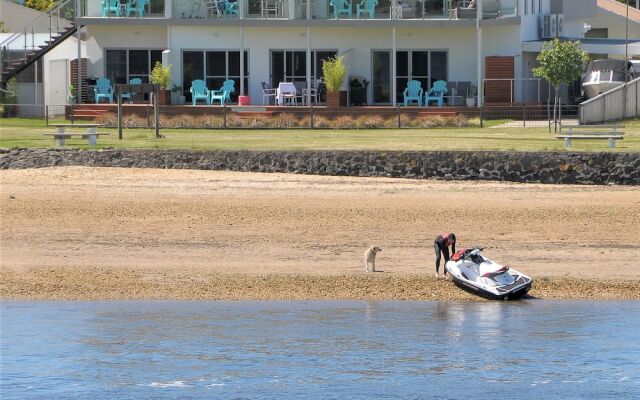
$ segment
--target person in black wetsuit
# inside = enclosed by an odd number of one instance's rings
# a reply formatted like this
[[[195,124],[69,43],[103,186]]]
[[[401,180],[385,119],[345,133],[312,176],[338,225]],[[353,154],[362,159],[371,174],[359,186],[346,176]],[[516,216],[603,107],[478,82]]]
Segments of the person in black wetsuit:
[[[444,260],[445,264],[450,259],[449,246],[451,246],[451,254],[455,254],[456,250],[455,249],[456,238],[455,234],[451,233],[440,233],[436,238],[434,244],[434,248],[436,256],[436,272],[435,276],[440,278],[439,270],[441,258],[441,254],[444,255]],[[446,278],[447,274],[446,268],[444,268],[444,275]]]

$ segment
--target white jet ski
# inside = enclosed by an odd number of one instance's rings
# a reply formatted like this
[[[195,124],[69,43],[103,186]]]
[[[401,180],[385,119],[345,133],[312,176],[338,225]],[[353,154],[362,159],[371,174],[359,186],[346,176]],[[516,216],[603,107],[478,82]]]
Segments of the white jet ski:
[[[509,267],[498,264],[480,255],[483,249],[479,246],[468,249],[463,249],[455,253],[444,266],[457,286],[478,295],[491,299],[501,300],[516,299],[526,295],[531,288],[533,279]]]

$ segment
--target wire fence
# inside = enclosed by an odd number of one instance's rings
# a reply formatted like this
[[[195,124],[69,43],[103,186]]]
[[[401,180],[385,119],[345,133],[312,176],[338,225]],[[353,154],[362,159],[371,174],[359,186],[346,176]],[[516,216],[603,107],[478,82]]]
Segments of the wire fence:
[[[181,129],[400,129],[461,128],[469,127],[486,128],[553,128],[553,106],[541,105],[512,105],[507,106],[457,107],[380,107],[374,106],[333,108],[309,106],[298,107],[290,106],[286,107],[182,106],[160,106],[159,113],[160,128]],[[45,105],[23,104],[0,104],[0,126],[46,127],[56,123],[99,123],[114,128],[118,126],[117,106],[109,105],[100,106],[88,105]],[[147,104],[123,105],[122,123],[124,128],[154,128],[154,107]],[[562,106],[561,112],[556,117],[557,123],[577,124],[578,106]]]

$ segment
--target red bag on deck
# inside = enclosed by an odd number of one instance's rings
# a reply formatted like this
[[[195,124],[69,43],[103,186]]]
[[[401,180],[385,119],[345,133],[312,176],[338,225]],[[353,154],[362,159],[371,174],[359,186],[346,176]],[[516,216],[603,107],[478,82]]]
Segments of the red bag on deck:
[[[462,259],[464,257],[464,253],[468,250],[466,249],[461,249],[456,252],[456,253],[452,255],[451,259],[454,261],[458,261]]]

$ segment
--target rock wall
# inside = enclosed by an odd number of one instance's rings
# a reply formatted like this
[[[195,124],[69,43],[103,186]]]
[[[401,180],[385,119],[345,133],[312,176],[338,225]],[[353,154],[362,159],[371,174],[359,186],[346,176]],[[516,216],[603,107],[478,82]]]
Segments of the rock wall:
[[[350,176],[376,176],[406,178],[455,180],[484,180],[532,183],[559,183],[640,185],[640,153],[504,152],[428,152],[370,151],[198,151],[176,150],[129,150],[115,149],[93,150],[65,149],[2,149],[0,153],[0,169],[17,169],[59,166],[78,166],[217,170],[264,172],[279,172],[305,174]]]

